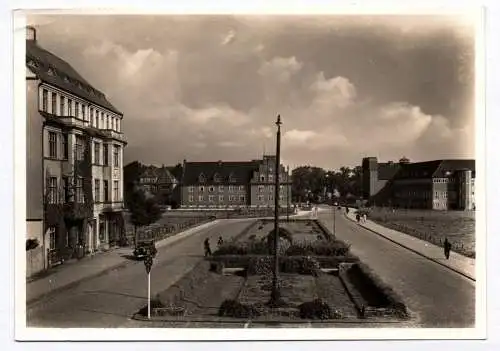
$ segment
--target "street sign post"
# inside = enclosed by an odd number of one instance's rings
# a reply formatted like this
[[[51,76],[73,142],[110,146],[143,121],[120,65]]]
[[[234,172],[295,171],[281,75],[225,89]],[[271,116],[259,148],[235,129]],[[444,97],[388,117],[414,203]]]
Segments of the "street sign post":
[[[153,258],[149,250],[144,260],[144,262],[148,278],[148,319],[152,318],[151,317],[151,294],[150,287],[151,289],[150,280],[150,274],[153,262]]]

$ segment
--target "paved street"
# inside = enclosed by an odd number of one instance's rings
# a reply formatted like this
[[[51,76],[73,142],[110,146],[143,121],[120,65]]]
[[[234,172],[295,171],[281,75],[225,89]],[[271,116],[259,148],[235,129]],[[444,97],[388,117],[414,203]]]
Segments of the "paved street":
[[[352,252],[382,276],[383,280],[393,287],[405,300],[411,310],[418,313],[419,321],[423,327],[473,327],[475,312],[475,283],[468,279],[442,266],[404,248],[365,229],[345,218],[340,210],[336,216],[336,232],[338,238],[352,244]],[[333,223],[333,215],[331,211],[325,212],[320,212],[320,218],[332,231]]]
[[[27,314],[27,326],[50,327],[118,327],[137,326],[136,322],[129,320],[130,316],[147,302],[147,277],[143,262],[134,262],[121,269],[112,271],[105,275],[85,281],[73,288],[55,293],[47,298],[28,307]],[[186,238],[171,246],[160,248],[151,273],[151,283],[152,295],[166,288],[175,282],[194,267],[203,257],[203,240],[209,236],[212,246],[216,244],[218,236],[222,235],[226,240],[236,234],[250,224],[250,220],[242,221],[225,221]]]

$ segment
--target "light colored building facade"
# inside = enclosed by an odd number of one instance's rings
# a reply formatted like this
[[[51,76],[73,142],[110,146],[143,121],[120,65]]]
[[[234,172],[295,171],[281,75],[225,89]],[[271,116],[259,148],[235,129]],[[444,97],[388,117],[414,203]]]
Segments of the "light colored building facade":
[[[35,29],[28,27],[26,45],[27,140],[27,239],[38,239],[44,253],[44,269],[60,259],[74,256],[77,247],[82,248],[84,254],[108,247],[116,238],[123,225],[122,213],[123,207],[123,150],[126,144],[122,131],[123,114],[107,101],[105,95],[86,82],[68,63],[40,47],[37,42]]]
[[[188,162],[184,161],[182,175],[180,183],[180,206],[186,208],[213,208],[260,207],[275,207],[274,195],[275,173],[274,169],[276,160],[275,156],[264,156],[263,159],[243,162]],[[291,194],[291,177],[281,164],[280,173],[280,191],[279,206],[286,208],[288,204],[288,198]]]

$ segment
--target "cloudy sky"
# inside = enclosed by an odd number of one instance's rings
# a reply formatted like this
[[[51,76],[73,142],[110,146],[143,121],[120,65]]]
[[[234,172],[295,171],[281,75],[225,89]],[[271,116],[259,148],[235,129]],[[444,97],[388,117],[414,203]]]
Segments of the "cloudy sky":
[[[404,155],[413,161],[446,158],[474,157],[474,40],[472,27],[466,20],[449,17],[410,17],[312,16],[308,17],[216,16],[45,16],[30,17],[29,21],[37,26],[39,44],[67,61],[92,84],[106,94],[111,102],[124,113],[123,129],[129,142],[125,154],[125,162],[138,160],[144,163],[174,164],[183,160],[246,160],[260,157],[264,151],[269,154],[275,151],[275,122],[278,112],[282,117],[282,159],[292,166],[308,164],[328,168],[358,165],[364,156],[376,156],[383,160],[398,159]]]

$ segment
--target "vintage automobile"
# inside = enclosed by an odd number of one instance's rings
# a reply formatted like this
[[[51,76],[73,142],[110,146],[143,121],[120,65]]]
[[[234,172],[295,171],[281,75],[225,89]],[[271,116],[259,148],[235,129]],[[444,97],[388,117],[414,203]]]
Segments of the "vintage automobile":
[[[153,240],[150,240],[146,241],[142,241],[138,242],[134,250],[134,255],[137,259],[141,259],[144,258],[150,253],[152,257],[155,257],[157,253],[157,248],[156,250],[155,244]]]

